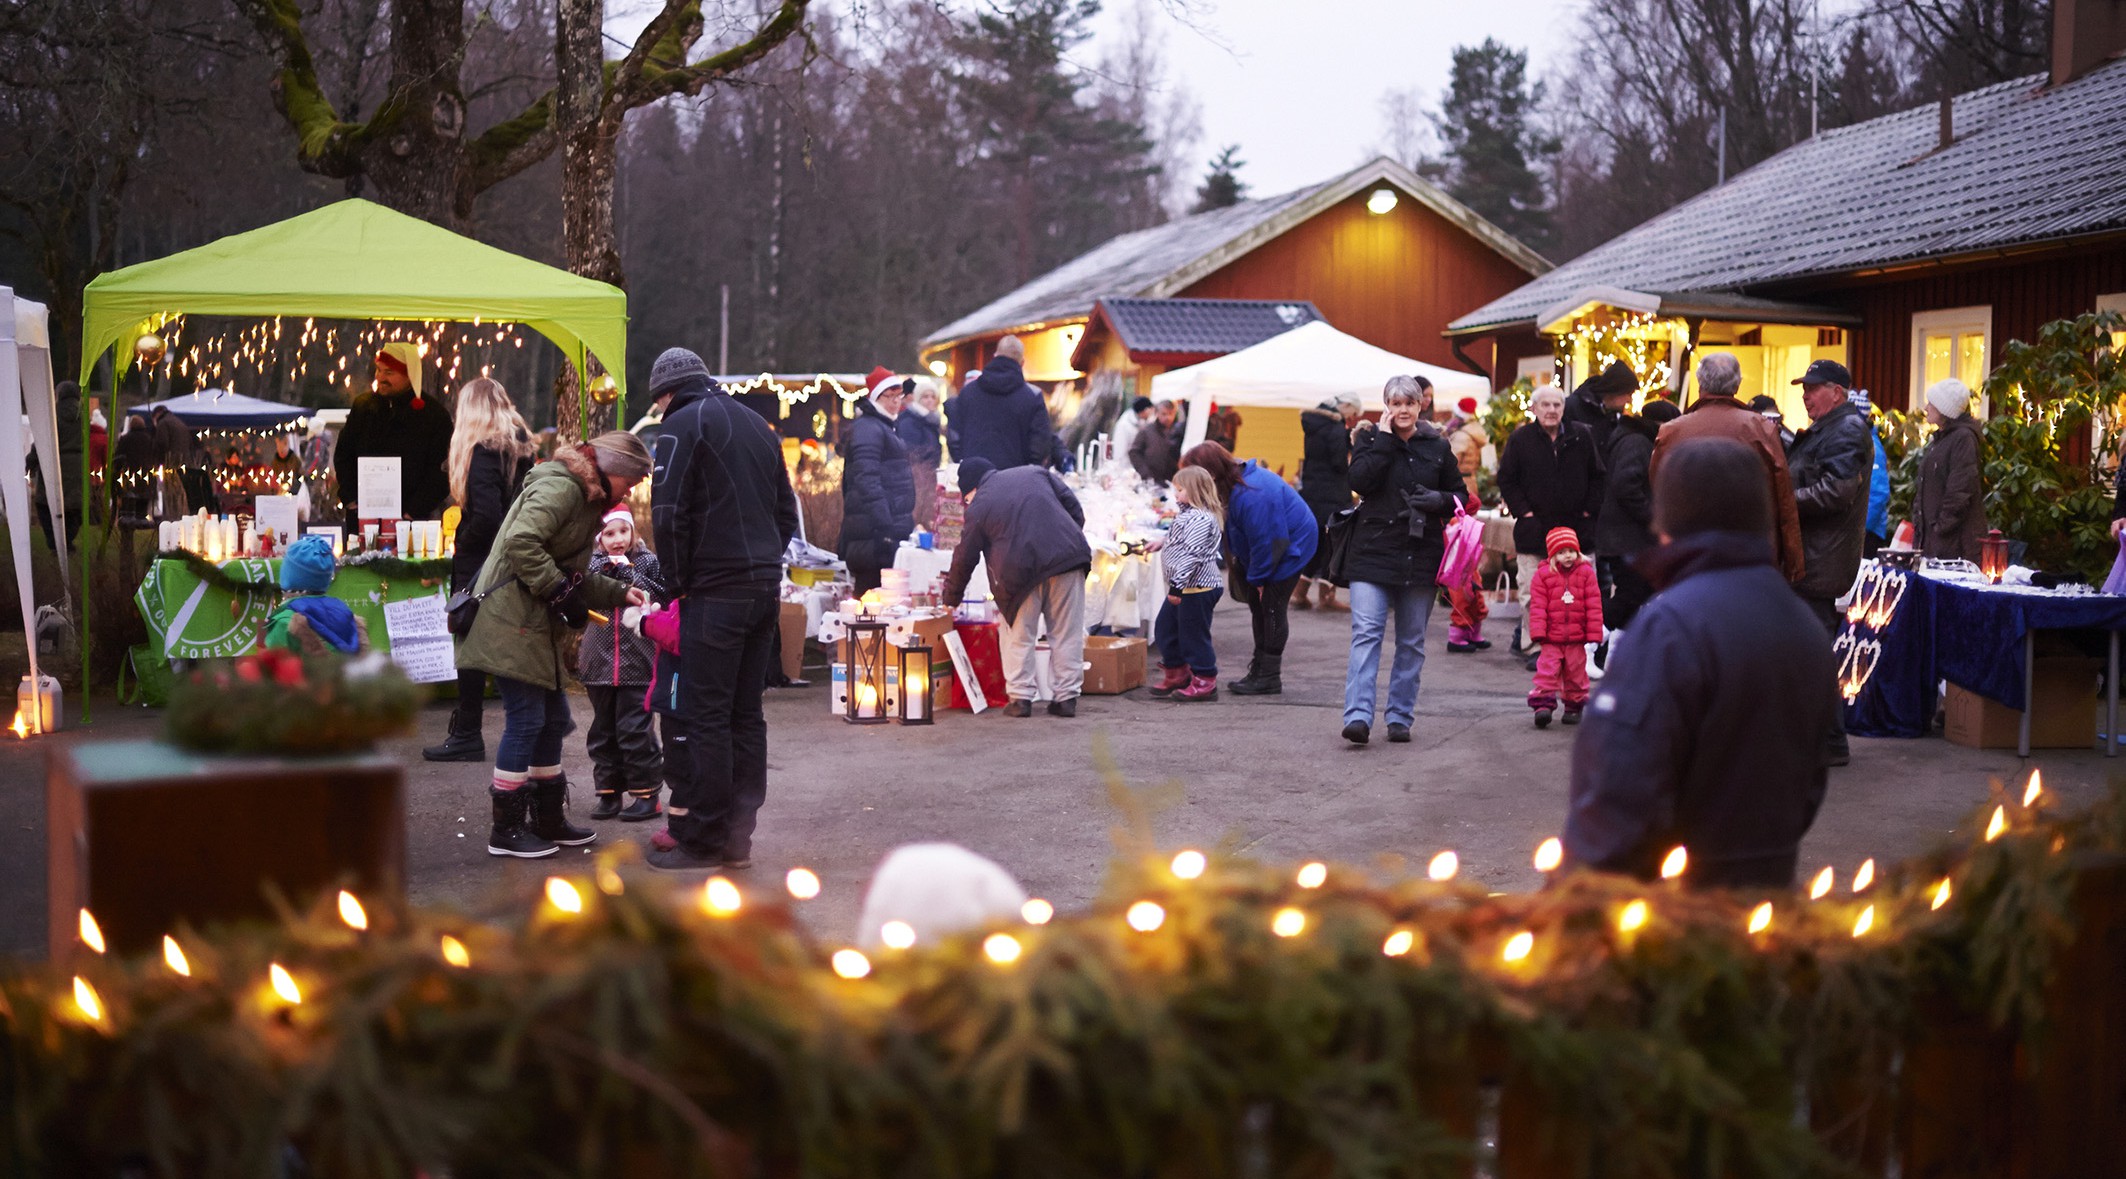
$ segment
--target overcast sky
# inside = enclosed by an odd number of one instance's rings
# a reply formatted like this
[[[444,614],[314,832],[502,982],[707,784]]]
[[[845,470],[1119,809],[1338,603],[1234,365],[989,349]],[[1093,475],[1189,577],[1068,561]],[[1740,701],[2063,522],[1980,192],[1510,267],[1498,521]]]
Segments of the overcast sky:
[[[1574,0],[1147,0],[1157,6],[1172,73],[1200,102],[1204,134],[1191,177],[1199,177],[1210,155],[1227,144],[1240,145],[1244,179],[1254,195],[1273,195],[1325,180],[1362,162],[1382,140],[1381,95],[1391,89],[1416,88],[1431,109],[1445,87],[1453,48],[1492,37],[1530,52],[1530,76],[1539,79],[1568,55]],[[657,6],[654,0],[608,0],[608,31],[620,45],[630,41]],[[1098,38],[1077,53],[1089,66],[1111,49],[1131,0],[1105,0]],[[863,0],[827,0],[843,9]]]
[[[1571,0],[1196,0],[1200,32],[1166,18],[1167,56],[1202,104],[1204,135],[1201,157],[1236,142],[1247,165],[1241,174],[1255,195],[1275,194],[1324,180],[1361,162],[1382,139],[1379,99],[1385,90],[1415,87],[1432,108],[1445,87],[1453,48],[1489,37],[1530,52],[1530,73],[1537,80],[1566,55],[1574,14]],[[1111,10],[1130,0],[1107,0]]]

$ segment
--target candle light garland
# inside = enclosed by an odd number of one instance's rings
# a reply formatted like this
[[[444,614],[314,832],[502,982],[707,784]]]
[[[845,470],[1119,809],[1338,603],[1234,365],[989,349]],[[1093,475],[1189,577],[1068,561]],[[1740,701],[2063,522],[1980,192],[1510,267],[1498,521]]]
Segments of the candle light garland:
[[[106,960],[0,969],[0,1015],[14,1115],[0,1131],[0,1152],[55,1174],[109,1173],[108,1158],[153,1158],[176,1174],[251,1174],[257,1143],[315,1173],[533,1172],[560,1156],[589,1174],[623,1174],[623,1148],[695,1158],[704,1121],[765,1158],[800,1151],[811,1175],[874,1175],[920,1147],[941,1171],[990,1174],[1010,1159],[1039,1157],[1074,1174],[1240,1173],[1259,1109],[1275,1110],[1277,1173],[1332,1173],[1356,1157],[1443,1165],[1479,1148],[1442,1094],[1487,1051],[1542,1074],[1547,1120],[1585,1134],[1611,1174],[1687,1171],[1677,1144],[1717,1140],[1734,1176],[1835,1172],[1807,1120],[1763,1104],[1795,1091],[1789,1061],[1838,1070],[1899,1043],[1924,996],[1968,995],[1998,1021],[2033,1027],[2073,895],[2075,854],[2126,850],[2121,793],[2083,817],[2055,814],[2043,792],[1999,790],[1940,850],[1877,870],[1867,893],[1815,900],[1694,891],[1571,872],[1534,894],[1490,895],[1480,884],[1334,870],[1306,888],[1290,870],[1217,855],[1191,880],[1150,851],[1119,862],[1091,910],[1039,924],[1044,913],[899,948],[881,957],[813,942],[780,898],[652,878],[615,893],[569,873],[523,884],[515,921],[495,924],[331,892],[279,925],[225,928],[165,941],[162,964]],[[145,1120],[125,1112],[159,1104],[188,1116]],[[627,866],[618,848],[599,860],[598,875]]]

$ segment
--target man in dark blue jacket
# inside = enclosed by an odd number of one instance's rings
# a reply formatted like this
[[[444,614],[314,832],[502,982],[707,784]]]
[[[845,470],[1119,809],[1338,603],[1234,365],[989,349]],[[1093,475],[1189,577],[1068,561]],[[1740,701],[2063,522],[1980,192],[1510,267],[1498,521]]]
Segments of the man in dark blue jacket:
[[[1000,471],[1023,465],[1047,465],[1055,448],[1051,425],[1042,395],[1024,379],[1024,344],[1015,336],[1006,336],[998,342],[996,353],[979,376],[967,384],[947,408],[954,462],[982,457]]]
[[[680,646],[677,678],[659,672],[656,706],[671,718],[664,732],[667,782],[671,786],[668,833],[652,840],[650,867],[671,870],[750,867],[751,838],[767,789],[767,731],[761,700],[778,629],[783,554],[798,528],[798,509],[776,437],[766,421],[716,385],[699,356],[675,347],[657,357],[648,388],[665,415],[653,446],[652,520],[659,558],[670,590],[680,598]]]
[[[1822,752],[1832,724],[1833,702],[1822,687],[1834,674],[1833,657],[1820,625],[1774,563],[1772,512],[1761,459],[1739,441],[1709,438],[1683,442],[1666,456],[1655,480],[1655,523],[1664,544],[1640,557],[1638,565],[1660,592],[1641,609],[1591,702],[1573,751],[1570,811],[1563,840],[1570,860],[1588,867],[1652,878],[1671,848],[1688,849],[1687,882],[1695,887],[1785,888],[1793,883],[1799,846],[1824,797],[1827,773]]]

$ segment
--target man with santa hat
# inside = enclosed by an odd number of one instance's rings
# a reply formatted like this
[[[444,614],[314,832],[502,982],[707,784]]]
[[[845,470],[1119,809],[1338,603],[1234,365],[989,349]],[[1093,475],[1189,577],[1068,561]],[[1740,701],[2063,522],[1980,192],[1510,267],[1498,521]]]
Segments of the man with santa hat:
[[[439,399],[425,397],[421,351],[414,342],[396,341],[384,345],[374,360],[374,391],[356,397],[340,432],[333,458],[341,502],[350,521],[355,520],[360,489],[359,459],[366,457],[398,457],[401,461],[401,505],[404,519],[435,518],[450,501],[446,462],[454,423]]]
[[[847,562],[856,594],[880,586],[883,568],[891,568],[899,545],[914,529],[915,487],[906,444],[894,426],[904,403],[903,383],[881,365],[867,377],[867,398],[858,404],[856,416],[844,426],[841,439],[844,501],[839,553]]]

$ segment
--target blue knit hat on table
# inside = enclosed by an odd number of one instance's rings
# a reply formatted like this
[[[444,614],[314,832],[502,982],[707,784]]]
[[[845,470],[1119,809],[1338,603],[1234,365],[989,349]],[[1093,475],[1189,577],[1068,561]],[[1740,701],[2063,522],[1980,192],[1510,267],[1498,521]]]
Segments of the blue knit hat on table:
[[[331,545],[324,538],[314,535],[305,535],[293,542],[284,552],[280,572],[280,586],[286,592],[322,592],[330,588],[337,569]]]

